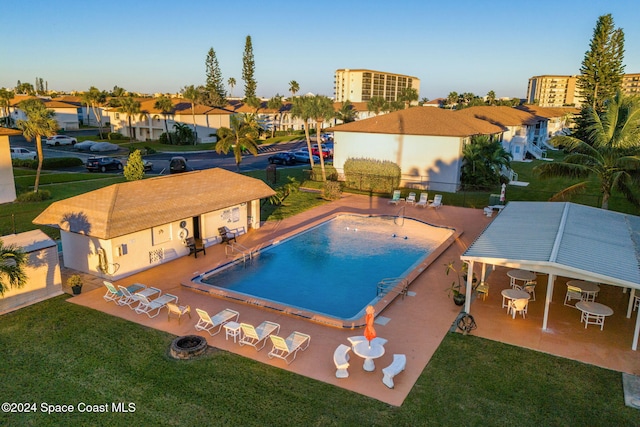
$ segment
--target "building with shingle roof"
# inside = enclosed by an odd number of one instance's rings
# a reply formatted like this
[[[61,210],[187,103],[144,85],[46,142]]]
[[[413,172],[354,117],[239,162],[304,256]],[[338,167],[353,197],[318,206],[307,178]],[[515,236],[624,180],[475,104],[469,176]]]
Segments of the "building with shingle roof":
[[[275,193],[270,187],[260,180],[218,168],[210,169],[116,184],[53,203],[33,220],[35,224],[52,226],[60,229],[65,266],[92,274],[103,274],[116,280],[190,253],[186,240],[192,238],[201,240],[206,247],[220,241],[218,228],[224,226],[244,232],[251,228],[258,228],[260,224],[260,199],[269,197]]]
[[[82,116],[82,108],[74,104],[48,98],[25,95],[17,95],[10,100],[10,105],[9,110],[11,117],[14,121],[21,120],[26,120],[26,115],[20,108],[19,103],[28,99],[40,99],[48,109],[55,111],[54,119],[58,122],[58,128],[62,130],[78,130],[80,125],[79,116]]]
[[[458,114],[454,111],[435,108],[415,107],[337,126],[326,130],[334,132],[334,166],[343,173],[344,162],[350,158],[368,158],[391,161],[400,166],[403,180],[402,185],[437,191],[456,192],[460,184],[460,171],[462,163],[462,147],[470,142],[473,135],[499,135],[504,131],[502,127],[474,117]]]

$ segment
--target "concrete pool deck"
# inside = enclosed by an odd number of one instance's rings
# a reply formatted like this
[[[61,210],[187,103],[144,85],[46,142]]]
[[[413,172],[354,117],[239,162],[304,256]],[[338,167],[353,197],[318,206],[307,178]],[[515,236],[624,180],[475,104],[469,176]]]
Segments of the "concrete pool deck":
[[[251,305],[220,300],[185,288],[180,283],[228,261],[222,244],[208,247],[206,256],[184,257],[118,281],[116,285],[127,285],[137,282],[156,287],[178,296],[181,305],[191,305],[193,318],[183,317],[180,325],[176,319],[167,320],[166,311],[152,319],[106,301],[102,298],[106,290],[100,277],[87,277],[83,293],[69,301],[178,336],[196,333],[194,326],[198,319],[195,308],[204,309],[212,315],[227,307],[240,312],[240,321],[256,325],[265,320],[281,324],[279,335],[285,337],[295,330],[311,335],[311,345],[289,365],[279,359],[269,359],[270,342],[259,352],[248,346],[241,347],[225,337],[224,331],[213,337],[201,333],[211,346],[371,397],[395,406],[401,405],[460,312],[444,290],[453,278],[445,276],[444,264],[459,257],[492,220],[484,215],[482,210],[447,206],[436,209],[389,205],[388,199],[346,194],[340,199],[284,220],[267,222],[260,228],[240,237],[238,242],[247,247],[254,247],[322,221],[338,213],[383,214],[396,215],[404,207],[404,216],[416,218],[431,224],[451,227],[464,232],[408,287],[413,296],[396,298],[380,315],[389,320],[384,324],[376,324],[377,335],[388,340],[385,354],[375,361],[375,372],[363,371],[363,360],[351,352],[348,378],[336,379],[333,352],[339,344],[348,344],[347,337],[363,334],[363,329],[347,330],[330,327]],[[562,306],[564,294],[555,297],[550,322],[552,333],[542,331],[537,311],[543,304],[544,289],[541,282],[537,302],[531,302],[529,317],[512,319],[500,306],[500,290],[510,286],[506,270],[499,268],[489,276],[492,291],[486,301],[474,299],[471,309],[479,328],[471,334],[566,357],[632,374],[640,373],[640,358],[630,348],[634,319],[626,319],[622,310],[605,300],[614,310],[614,315],[607,319],[604,330],[592,327],[585,330],[579,319],[579,310]],[[394,354],[406,354],[406,370],[395,377],[395,389],[388,389],[382,382],[382,368],[390,364]],[[557,282],[555,289],[564,292],[563,286]]]

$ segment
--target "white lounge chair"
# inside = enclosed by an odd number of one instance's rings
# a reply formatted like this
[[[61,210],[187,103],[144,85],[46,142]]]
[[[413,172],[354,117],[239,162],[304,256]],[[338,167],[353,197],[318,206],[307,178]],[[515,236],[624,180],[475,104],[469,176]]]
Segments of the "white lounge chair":
[[[344,344],[340,344],[334,352],[333,360],[336,367],[336,378],[347,378],[349,375],[348,371],[349,363],[349,354],[348,354],[351,349],[352,348]]]
[[[198,313],[200,319],[195,326],[195,329],[199,331],[207,331],[212,336],[213,336],[219,333],[224,325],[232,320],[237,321],[239,317],[239,313],[237,311],[229,309],[224,309],[211,318],[205,310],[196,308],[196,312]]]
[[[423,192],[420,195],[419,201],[416,203],[416,207],[420,207],[424,208],[427,206],[428,202],[428,193]]]
[[[298,351],[300,350],[304,351],[310,345],[310,336],[306,334],[294,331],[285,339],[276,335],[269,335],[273,345],[273,349],[269,352],[268,357],[271,358],[275,357],[283,359],[289,365],[296,357]]]
[[[404,370],[406,366],[406,356],[403,354],[393,354],[393,362],[382,370],[383,374],[383,382],[386,386],[390,388],[394,388],[394,383],[393,378],[398,374]]]
[[[415,204],[416,200],[416,193],[411,191],[406,199],[406,203],[409,204]]]
[[[437,209],[442,206],[442,195],[438,194],[436,194],[432,202],[428,204],[428,207]]]
[[[119,291],[121,294],[120,300],[116,301],[117,304],[122,306],[127,305],[130,309],[134,309],[133,305],[139,301],[135,296],[135,293],[140,291],[146,289],[146,286],[141,284],[134,284],[127,287],[120,285],[118,287]]]
[[[135,297],[139,299],[139,305],[135,308],[136,314],[147,314],[149,318],[153,318],[157,316],[160,312],[162,308],[166,307],[167,303],[174,302],[178,302],[178,297],[174,295],[168,293],[160,296],[154,300],[150,300],[146,297],[138,293]]]
[[[400,197],[401,195],[401,191],[399,190],[394,190],[392,198],[388,203],[391,204],[395,204],[397,205],[399,201],[404,200]]]
[[[107,289],[107,291],[103,297],[107,302],[111,302],[111,301],[117,304],[118,301],[122,295],[122,292],[117,289],[112,283],[107,281],[103,281],[104,284]]]
[[[268,321],[264,321],[256,327],[250,324],[242,323],[241,324],[242,335],[239,341],[240,347],[246,344],[253,346],[258,351],[262,349],[266,343],[268,335],[277,334],[280,328],[280,325],[276,323]]]

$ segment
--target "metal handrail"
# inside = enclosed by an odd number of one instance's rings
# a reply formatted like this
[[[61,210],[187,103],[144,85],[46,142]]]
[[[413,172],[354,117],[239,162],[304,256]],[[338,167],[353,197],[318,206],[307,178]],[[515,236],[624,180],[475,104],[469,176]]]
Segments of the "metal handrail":
[[[378,282],[377,287],[377,296],[382,296],[386,295],[389,291],[393,290],[399,294],[403,297],[407,295],[408,291],[408,282],[406,278],[385,278]],[[405,284],[399,290],[395,290],[396,287],[403,282]]]

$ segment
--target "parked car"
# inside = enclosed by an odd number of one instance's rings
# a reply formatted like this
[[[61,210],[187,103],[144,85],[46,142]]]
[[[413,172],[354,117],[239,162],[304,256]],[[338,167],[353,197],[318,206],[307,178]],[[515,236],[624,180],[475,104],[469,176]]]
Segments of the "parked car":
[[[296,163],[295,157],[292,153],[286,152],[280,152],[268,157],[269,164],[275,164],[292,165]]]
[[[80,151],[90,151],[91,147],[96,144],[97,144],[97,142],[89,140],[85,140],[85,141],[75,144],[75,149],[79,150]]]
[[[184,157],[178,156],[176,156],[171,158],[169,167],[170,171],[171,174],[176,173],[186,172],[187,164],[186,166],[187,161]]]
[[[37,158],[37,153],[28,149],[20,147],[16,147],[14,148],[10,148],[11,159],[32,160],[36,160]]]
[[[293,155],[297,163],[309,163],[310,161],[309,153],[306,151],[295,151],[297,152],[293,152]],[[320,162],[320,158],[318,156],[314,155],[313,154],[313,159],[315,163]]]
[[[87,170],[92,171],[98,171],[105,172],[108,170],[123,170],[123,165],[121,161],[117,159],[110,157],[92,157],[87,160],[86,165]]]
[[[75,138],[64,135],[53,135],[55,136],[48,137],[45,141],[46,144],[50,146],[70,145],[74,146],[77,142],[77,139]]]
[[[151,171],[153,168],[153,164],[151,161],[143,159],[143,164],[145,172],[146,171]]]
[[[332,156],[332,151],[328,148],[324,146],[322,148],[322,155],[324,159],[326,159]],[[315,144],[312,147],[312,154],[316,156],[319,156],[319,151],[318,146],[319,145]]]

